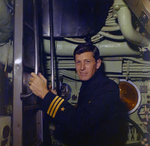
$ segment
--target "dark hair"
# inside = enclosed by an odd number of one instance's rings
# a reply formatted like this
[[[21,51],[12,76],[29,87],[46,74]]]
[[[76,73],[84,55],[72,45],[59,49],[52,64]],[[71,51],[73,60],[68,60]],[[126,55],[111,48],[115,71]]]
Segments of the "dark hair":
[[[91,43],[82,43],[84,44],[80,44],[75,48],[74,53],[74,61],[75,59],[75,55],[78,54],[79,55],[85,52],[93,52],[93,56],[97,62],[98,59],[100,59],[100,54],[99,50],[96,46]]]

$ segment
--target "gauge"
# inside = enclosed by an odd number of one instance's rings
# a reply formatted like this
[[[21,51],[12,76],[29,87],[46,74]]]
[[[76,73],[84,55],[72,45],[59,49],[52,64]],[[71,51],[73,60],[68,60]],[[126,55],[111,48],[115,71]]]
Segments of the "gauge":
[[[139,106],[141,101],[141,97],[140,92],[138,88],[133,82],[124,80],[125,79],[121,79],[120,82],[119,87],[120,93],[120,97],[121,101],[125,103],[128,109],[128,113],[130,114],[134,112]]]
[[[71,96],[71,87],[67,84],[66,83],[62,83],[61,88],[61,97],[67,100],[69,100]]]

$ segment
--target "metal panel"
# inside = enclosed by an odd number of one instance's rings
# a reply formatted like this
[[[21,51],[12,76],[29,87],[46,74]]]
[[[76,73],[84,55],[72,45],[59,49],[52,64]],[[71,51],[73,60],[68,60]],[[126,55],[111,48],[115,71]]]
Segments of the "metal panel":
[[[96,34],[99,30],[100,31],[105,22],[108,13],[107,13],[110,7],[113,3],[113,0],[104,0],[106,1],[100,0],[64,0],[66,1],[58,0],[52,0],[53,4],[53,12],[54,33],[54,37],[74,37],[90,35]],[[50,35],[50,30],[49,23],[50,25],[49,14],[49,1],[43,0],[42,1],[42,5],[43,11],[42,9],[43,20],[43,24],[42,22],[43,28],[43,36],[49,37]]]
[[[15,3],[15,15],[14,20],[15,18],[14,33],[14,68],[13,72],[14,76],[13,81],[14,81],[13,106],[13,146],[29,146],[36,145],[36,146],[41,144],[43,140],[43,125],[42,121],[43,117],[42,115],[42,111],[38,110],[40,109],[39,102],[38,98],[33,94],[31,92],[28,84],[30,76],[31,77],[30,73],[34,71],[37,73],[38,71],[38,65],[39,59],[38,61],[39,45],[38,37],[37,14],[38,14],[36,10],[37,8],[37,1],[33,0],[27,0],[29,1],[23,0],[16,0]],[[30,11],[25,11],[28,9],[33,9]]]
[[[15,0],[15,7],[14,24],[14,53],[13,78],[13,84],[14,88],[13,95],[13,146],[22,146],[22,102],[20,98],[20,95],[22,91],[22,72],[23,68],[22,67],[22,54],[23,47],[22,49],[23,37],[23,0]]]

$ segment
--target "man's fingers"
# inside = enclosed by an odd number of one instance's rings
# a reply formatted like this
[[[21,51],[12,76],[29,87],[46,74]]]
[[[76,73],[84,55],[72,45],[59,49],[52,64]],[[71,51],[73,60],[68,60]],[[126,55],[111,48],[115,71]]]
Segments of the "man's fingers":
[[[30,81],[33,81],[35,79],[32,77],[31,76]]]
[[[33,76],[35,78],[39,76],[37,75],[33,72],[32,71],[31,76]]]
[[[52,89],[52,85],[49,85],[49,89]]]
[[[32,71],[29,83],[29,87],[33,93],[43,99],[48,92],[49,92],[47,88],[47,81],[44,77],[43,75],[42,77],[42,74],[37,75],[33,72]]]
[[[47,81],[45,77],[40,73],[39,72],[39,77],[46,82]]]
[[[28,84],[31,85],[31,82],[29,80]]]
[[[45,77],[40,73],[39,72],[39,76],[33,72],[32,71],[31,76],[34,77],[29,79],[34,80],[34,78],[36,78],[40,77],[42,80],[47,81]]]

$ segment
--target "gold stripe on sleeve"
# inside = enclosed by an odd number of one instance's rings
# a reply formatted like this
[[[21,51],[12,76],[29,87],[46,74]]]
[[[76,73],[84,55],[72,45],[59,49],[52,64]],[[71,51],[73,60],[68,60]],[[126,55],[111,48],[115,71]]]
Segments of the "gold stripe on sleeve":
[[[59,102],[62,98],[58,97],[60,98],[58,99],[57,100],[54,104],[51,110],[49,115],[52,116],[54,110]]]
[[[49,114],[52,107],[54,103],[58,98],[60,96],[56,96],[51,103],[47,111],[47,114]]]
[[[60,106],[64,100],[63,98],[59,103],[54,111],[53,116],[51,117],[55,118],[57,112]]]

